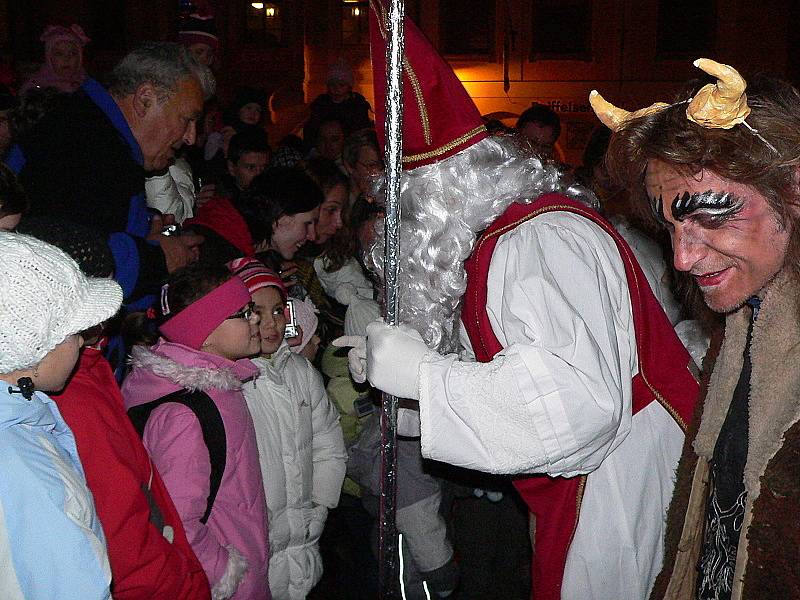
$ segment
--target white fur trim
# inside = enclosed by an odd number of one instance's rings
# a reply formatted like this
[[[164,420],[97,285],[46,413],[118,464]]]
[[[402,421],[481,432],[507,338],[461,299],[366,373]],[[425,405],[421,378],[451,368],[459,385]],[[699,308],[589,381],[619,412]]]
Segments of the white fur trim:
[[[211,591],[212,600],[225,600],[231,597],[236,591],[243,579],[248,567],[246,559],[232,546],[225,546],[229,553],[228,560],[225,572],[218,582],[214,585]]]
[[[235,373],[229,369],[223,368],[193,367],[184,365],[172,359],[156,353],[142,346],[133,346],[129,362],[133,367],[144,368],[155,374],[192,391],[200,390],[204,391],[209,389],[238,390],[242,388],[242,383]]]

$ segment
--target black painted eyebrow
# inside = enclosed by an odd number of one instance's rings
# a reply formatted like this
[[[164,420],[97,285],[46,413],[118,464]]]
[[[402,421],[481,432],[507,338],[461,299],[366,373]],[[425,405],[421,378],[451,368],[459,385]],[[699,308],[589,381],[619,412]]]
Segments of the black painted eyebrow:
[[[705,192],[692,194],[685,192],[681,195],[676,195],[671,204],[673,218],[681,222],[695,212],[701,211],[713,220],[721,222],[740,212],[744,204],[744,200],[730,192],[715,192],[709,189]]]
[[[669,225],[663,213],[663,198],[660,194],[658,198],[650,198],[650,206],[653,213],[657,221],[658,222],[665,227]]]

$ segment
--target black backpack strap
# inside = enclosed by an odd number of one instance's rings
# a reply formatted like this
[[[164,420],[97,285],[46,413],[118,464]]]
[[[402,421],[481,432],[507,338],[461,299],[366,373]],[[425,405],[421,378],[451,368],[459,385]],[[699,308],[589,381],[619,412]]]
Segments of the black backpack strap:
[[[197,418],[201,427],[204,442],[208,450],[211,466],[209,492],[206,510],[200,521],[205,524],[209,518],[224,472],[226,464],[226,438],[224,424],[218,409],[213,401],[205,392],[197,391],[179,390],[151,402],[132,407],[128,411],[128,415],[138,433],[142,437],[147,422],[152,412],[162,404],[171,403],[182,404],[191,410]]]

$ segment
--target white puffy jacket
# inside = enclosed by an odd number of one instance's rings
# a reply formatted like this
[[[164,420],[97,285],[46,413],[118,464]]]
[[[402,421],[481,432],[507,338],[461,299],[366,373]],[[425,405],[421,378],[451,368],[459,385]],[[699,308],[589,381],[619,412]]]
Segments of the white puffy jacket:
[[[254,382],[245,385],[245,397],[254,422],[268,509],[270,554],[269,571],[269,584],[273,600],[302,600],[323,575],[318,545],[329,508],[337,506],[344,477],[347,457],[338,413],[327,397],[321,376],[305,358],[291,352],[285,342],[270,359],[262,358],[253,359],[261,372]]]
[[[344,305],[350,305],[352,299],[357,296],[363,299],[372,300],[374,293],[372,284],[366,277],[361,266],[355,258],[351,257],[338,270],[330,272],[325,269],[326,262],[324,257],[317,257],[314,261],[313,265],[318,278],[326,294]]]

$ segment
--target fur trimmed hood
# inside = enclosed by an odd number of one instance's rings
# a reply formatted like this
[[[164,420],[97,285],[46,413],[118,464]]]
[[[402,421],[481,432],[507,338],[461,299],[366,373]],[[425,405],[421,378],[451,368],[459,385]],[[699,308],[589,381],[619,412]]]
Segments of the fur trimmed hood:
[[[162,340],[150,348],[139,346],[133,348],[129,362],[134,367],[124,386],[136,390],[136,397],[126,401],[128,407],[145,403],[156,399],[180,389],[198,390],[207,392],[211,390],[233,391],[241,390],[243,383],[258,375],[258,369],[248,358],[234,361],[192,349],[182,345]]]
[[[126,408],[142,405],[176,391],[188,388],[204,391],[214,403],[224,424],[225,436],[225,471],[208,521],[204,524],[196,517],[185,519],[184,524],[189,541],[204,538],[209,542],[193,545],[193,549],[204,568],[215,598],[245,598],[255,600],[268,600],[270,596],[265,584],[268,579],[269,552],[266,502],[253,423],[242,390],[242,383],[259,372],[250,360],[232,361],[162,340],[150,348],[137,348],[132,353],[133,370],[123,383],[122,392]],[[165,483],[180,513],[194,515],[198,506],[205,507],[209,478],[208,447],[197,425],[187,430],[185,415],[188,409],[174,404],[156,408],[144,432],[143,441],[161,471]]]

